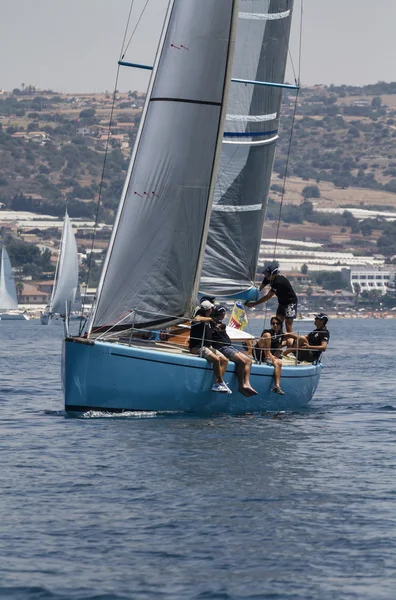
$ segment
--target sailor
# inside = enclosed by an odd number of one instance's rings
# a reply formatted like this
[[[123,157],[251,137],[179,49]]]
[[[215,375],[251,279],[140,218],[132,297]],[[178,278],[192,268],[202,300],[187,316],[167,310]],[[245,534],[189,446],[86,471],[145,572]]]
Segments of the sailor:
[[[250,308],[265,302],[276,295],[278,300],[278,305],[276,315],[282,323],[286,323],[286,332],[292,332],[293,326],[293,320],[297,315],[297,304],[298,302],[296,294],[288,279],[279,273],[278,267],[274,266],[269,266],[263,271],[264,277],[259,289],[261,290],[269,284],[271,289],[262,297],[256,301],[248,302],[246,305]]]
[[[191,324],[189,344],[189,349],[192,354],[205,358],[208,362],[212,363],[215,377],[215,383],[211,388],[213,392],[232,393],[224,382],[223,377],[228,364],[228,359],[218,350],[213,347],[212,342],[212,326],[214,323],[212,316],[214,305],[208,300],[203,300],[196,311]]]
[[[279,318],[276,316],[271,318],[270,329],[263,329],[260,339],[256,343],[253,350],[254,355],[257,361],[266,363],[266,364],[274,367],[274,384],[271,391],[280,395],[284,395],[284,393],[280,386],[281,371],[282,369],[281,352],[280,348],[287,343],[287,342],[282,331],[282,323]]]
[[[293,339],[292,346],[285,351],[283,355],[287,355],[291,353],[295,354],[298,360],[312,363],[318,361],[321,355],[327,348],[330,337],[330,333],[327,328],[328,316],[326,313],[321,312],[316,315],[314,319],[316,329],[306,336],[301,336],[294,334],[288,334],[288,338]]]
[[[249,356],[232,345],[232,342],[226,331],[226,325],[222,322],[226,313],[226,307],[219,305],[214,307],[213,318],[215,324],[212,328],[212,340],[213,346],[223,354],[228,359],[236,363],[237,367],[236,371],[239,385],[239,392],[246,397],[257,395],[257,391],[253,389],[250,383],[250,375],[252,360]]]
[[[215,296],[214,296],[205,295],[200,298],[198,306],[195,308],[194,315],[195,316],[200,309],[200,304],[206,300],[209,301],[214,307],[215,301]]]

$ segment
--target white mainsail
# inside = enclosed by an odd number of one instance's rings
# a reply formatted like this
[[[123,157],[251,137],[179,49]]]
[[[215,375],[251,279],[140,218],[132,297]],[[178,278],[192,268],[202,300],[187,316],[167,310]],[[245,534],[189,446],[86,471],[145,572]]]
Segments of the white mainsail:
[[[262,85],[244,85],[236,83],[231,86],[228,102],[226,124],[216,188],[200,288],[202,292],[223,296],[242,294],[254,286],[256,269],[278,132],[282,93],[282,88]],[[289,40],[293,0],[241,0],[233,72],[233,78],[283,84]]]
[[[197,293],[204,246],[206,240],[223,125],[233,51],[238,0],[173,0],[170,5],[154,67],[140,128],[100,282],[91,327],[121,323],[144,327],[166,326],[177,318],[190,317]]]
[[[0,310],[14,310],[18,308],[17,293],[11,263],[6,249],[3,245],[1,252],[0,281]]]
[[[54,285],[48,310],[50,314],[66,314],[67,308],[71,305],[75,298],[78,285],[78,255],[75,237],[69,216],[66,212],[64,221],[60,251]]]

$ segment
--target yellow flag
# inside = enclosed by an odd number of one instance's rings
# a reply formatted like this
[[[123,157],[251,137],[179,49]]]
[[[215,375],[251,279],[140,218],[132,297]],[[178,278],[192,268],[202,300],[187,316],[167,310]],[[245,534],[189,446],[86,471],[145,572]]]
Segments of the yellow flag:
[[[244,304],[239,301],[235,301],[233,309],[230,318],[228,326],[233,328],[242,330],[247,326],[248,320],[246,313]]]

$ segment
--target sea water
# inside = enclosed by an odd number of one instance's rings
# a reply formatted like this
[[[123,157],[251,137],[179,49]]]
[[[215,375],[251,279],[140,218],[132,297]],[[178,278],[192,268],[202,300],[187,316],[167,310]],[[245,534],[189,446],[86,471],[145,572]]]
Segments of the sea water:
[[[94,413],[78,419],[63,414],[60,384],[60,352],[62,325],[41,326],[39,322],[0,322],[0,407],[1,413],[0,468],[0,597],[12,600],[135,599],[359,599],[394,599],[396,595],[396,440],[395,353],[396,320],[331,320],[331,340],[320,385],[309,409],[302,413],[212,417],[137,415],[104,417]],[[312,324],[303,322],[295,325],[306,333]],[[257,322],[252,325],[258,331],[262,324]]]

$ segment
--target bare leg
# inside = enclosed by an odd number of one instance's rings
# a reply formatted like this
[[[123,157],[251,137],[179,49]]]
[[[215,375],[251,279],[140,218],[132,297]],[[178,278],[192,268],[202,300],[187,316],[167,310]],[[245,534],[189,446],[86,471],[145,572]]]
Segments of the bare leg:
[[[274,383],[275,387],[280,387],[280,380],[281,376],[282,364],[281,360],[277,358],[273,358],[274,372]]]
[[[221,355],[219,358],[220,362],[220,369],[221,377],[223,380],[224,375],[228,365],[228,360],[225,356]]]
[[[205,356],[205,357],[208,362],[212,363],[213,367],[213,371],[215,376],[215,383],[224,383],[223,380],[224,373],[227,367],[228,363],[228,359],[222,355],[209,351]]]
[[[291,318],[287,318],[285,319],[286,331],[287,333],[291,333],[293,330],[293,319]]]
[[[250,373],[252,361],[249,357],[240,352],[238,352],[234,357],[234,361],[237,365],[237,376],[239,384],[239,391],[242,395],[247,396],[257,395],[257,393],[252,387],[250,383]]]
[[[287,350],[282,353],[285,357],[291,353],[299,355],[298,354],[298,349],[303,349],[304,345],[308,345],[308,340],[306,336],[298,336],[297,339],[293,340],[292,346],[287,349]]]
[[[259,339],[256,346],[264,351],[264,355],[266,360],[270,360],[271,358],[271,353],[270,349],[271,343],[271,337],[269,333],[265,333],[262,338]]]

